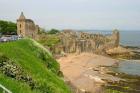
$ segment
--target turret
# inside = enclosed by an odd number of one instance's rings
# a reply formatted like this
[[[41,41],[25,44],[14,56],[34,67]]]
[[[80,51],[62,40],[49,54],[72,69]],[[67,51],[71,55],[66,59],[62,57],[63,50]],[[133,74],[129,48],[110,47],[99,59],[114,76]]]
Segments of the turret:
[[[21,14],[19,18],[18,20],[17,18],[17,34],[20,36],[24,37],[25,36],[25,32],[26,28],[25,30],[26,26],[25,28],[26,24],[25,26],[26,20],[26,19],[22,11]]]
[[[26,18],[23,13],[22,11],[21,14],[19,18],[17,20],[17,33],[19,36],[33,38],[33,39],[37,38],[38,30],[39,30],[39,26],[36,26],[36,25],[33,20],[29,19],[26,19]]]
[[[120,38],[119,30],[115,29],[114,31],[113,29],[113,37],[115,41],[115,47],[118,47],[119,46]]]
[[[19,20],[25,20],[26,19],[22,11],[21,14],[19,18]]]

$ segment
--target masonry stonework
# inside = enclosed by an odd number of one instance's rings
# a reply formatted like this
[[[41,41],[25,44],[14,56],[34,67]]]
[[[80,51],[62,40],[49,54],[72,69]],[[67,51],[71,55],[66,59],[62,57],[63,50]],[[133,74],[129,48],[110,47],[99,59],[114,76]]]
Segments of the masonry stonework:
[[[18,20],[17,18],[17,34],[20,36],[25,37],[29,37],[35,39],[37,38],[37,35],[39,30],[39,26],[38,25],[34,25],[36,24],[32,21],[34,20],[28,19],[26,19],[23,13],[24,12],[22,12],[19,18]]]
[[[60,39],[61,43],[59,45],[61,45],[61,49],[59,46],[59,50],[60,52],[69,53],[80,53],[84,52],[93,53],[97,53],[102,54],[100,53],[105,53],[106,50],[120,46],[119,45],[119,31],[115,30],[114,30],[112,34],[107,35],[97,34],[88,33],[84,32],[80,32],[69,30],[65,30],[63,31],[58,35],[60,35]],[[57,47],[56,45],[55,50],[57,49],[58,52],[58,46]]]

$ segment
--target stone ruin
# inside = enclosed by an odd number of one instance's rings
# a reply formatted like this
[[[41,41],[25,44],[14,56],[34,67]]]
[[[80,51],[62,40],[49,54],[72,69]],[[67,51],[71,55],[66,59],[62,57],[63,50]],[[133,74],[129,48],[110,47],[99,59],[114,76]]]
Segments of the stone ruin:
[[[112,34],[106,35],[100,34],[96,34],[84,32],[81,32],[69,30],[65,30],[63,31],[59,34],[60,40],[60,44],[56,45],[54,48],[54,53],[60,54],[63,53],[81,53],[85,52],[90,53],[94,53],[101,54],[106,52],[106,50],[120,46],[119,45],[119,32],[118,30],[114,30]]]
[[[39,26],[35,24],[33,20],[31,19],[26,19],[26,18],[23,13],[23,11],[20,16],[17,20],[17,32],[18,36],[25,37],[34,38],[32,39],[37,39],[38,38]]]

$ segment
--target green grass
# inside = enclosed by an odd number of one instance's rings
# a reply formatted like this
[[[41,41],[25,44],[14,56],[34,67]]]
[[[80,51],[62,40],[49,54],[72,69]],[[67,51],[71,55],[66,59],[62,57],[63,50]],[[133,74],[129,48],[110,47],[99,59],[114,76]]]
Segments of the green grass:
[[[14,93],[37,93],[35,91],[31,91],[30,87],[28,86],[24,83],[19,82],[4,75],[0,73],[0,82],[1,84],[6,86],[6,88],[7,88]],[[0,91],[0,93],[1,93],[1,92]]]
[[[117,90],[108,89],[104,92],[107,93],[125,93],[123,92],[117,91]]]
[[[50,53],[40,45],[36,42],[32,40],[28,39],[22,39],[24,40],[14,41],[16,42],[1,43],[0,46],[0,53],[1,53],[6,56],[11,60],[14,62],[24,70],[24,72],[25,72],[32,77],[39,87],[39,89],[37,89],[31,90],[29,86],[24,82],[18,81],[12,78],[8,77],[1,73],[0,74],[0,83],[10,90],[14,93],[70,93],[70,91],[69,89],[61,79],[57,75],[58,72],[60,67],[59,66],[55,59],[53,59]]]
[[[46,37],[40,38],[40,40],[38,40],[38,42],[45,46],[52,47],[58,44],[59,42],[60,44],[60,38],[55,34],[47,34]]]

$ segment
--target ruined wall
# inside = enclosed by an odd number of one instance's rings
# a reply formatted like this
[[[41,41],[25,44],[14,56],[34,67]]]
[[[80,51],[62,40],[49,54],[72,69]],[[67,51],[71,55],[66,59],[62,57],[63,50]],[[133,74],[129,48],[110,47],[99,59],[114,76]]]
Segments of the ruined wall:
[[[108,35],[96,34],[91,34],[83,32],[78,32],[69,30],[65,30],[67,31],[64,31],[60,33],[61,43],[61,47],[59,51],[62,51],[66,53],[81,53],[85,52],[92,53],[100,53],[98,54],[104,53],[107,49],[114,48],[119,46],[119,32],[117,31],[113,31],[113,34]],[[54,47],[57,48],[57,47],[58,46]]]
[[[22,12],[20,16],[18,20],[17,18],[17,34],[23,37],[29,37],[35,39],[36,39],[38,35],[39,27],[38,25],[34,25],[36,24],[32,21],[34,20],[28,19],[27,20],[23,14]]]

